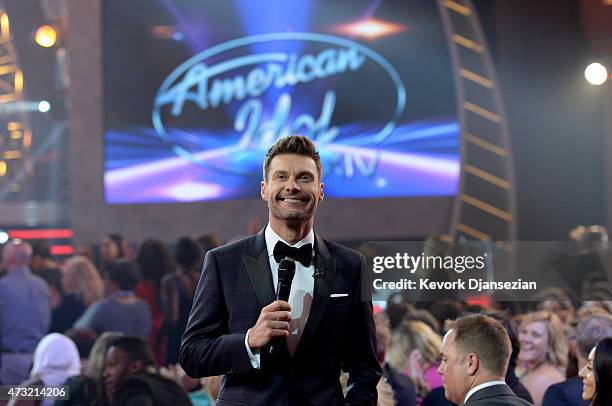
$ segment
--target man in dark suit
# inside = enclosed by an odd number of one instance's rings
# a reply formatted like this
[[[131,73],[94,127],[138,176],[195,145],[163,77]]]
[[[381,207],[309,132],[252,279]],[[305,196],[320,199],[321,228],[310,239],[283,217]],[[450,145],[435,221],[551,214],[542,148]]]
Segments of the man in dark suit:
[[[608,337],[612,337],[612,316],[605,314],[590,315],[579,321],[576,330],[577,334],[576,341],[577,346],[576,353],[578,361],[578,370],[581,370],[587,363],[588,354],[593,347],[602,339]],[[576,376],[557,384],[551,385],[546,391],[544,395],[542,406],[577,406],[586,405],[590,403],[582,399],[583,384],[580,377]]]
[[[377,400],[376,387],[382,371],[376,357],[376,342],[371,302],[362,297],[361,274],[366,271],[363,255],[321,238],[313,232],[314,217],[318,204],[323,198],[322,170],[319,156],[312,142],[307,137],[294,136],[281,139],[268,151],[264,164],[261,196],[269,206],[269,222],[265,229],[253,236],[208,252],[181,347],[180,362],[187,373],[194,377],[225,374],[216,405],[375,405]],[[296,270],[288,302],[276,300],[275,292],[278,282],[278,261],[287,257],[296,259]],[[347,393],[343,396],[339,378],[341,368],[349,373]],[[280,352],[273,356],[269,352],[270,341],[281,338]]]
[[[456,404],[474,406],[485,405],[489,406],[500,405],[523,406],[532,404],[515,395],[506,383],[504,378],[508,366],[511,350],[511,343],[505,328],[492,317],[481,315],[472,315],[459,318],[452,325],[444,337],[441,352],[441,361],[438,371],[442,376],[445,396],[448,400]]]

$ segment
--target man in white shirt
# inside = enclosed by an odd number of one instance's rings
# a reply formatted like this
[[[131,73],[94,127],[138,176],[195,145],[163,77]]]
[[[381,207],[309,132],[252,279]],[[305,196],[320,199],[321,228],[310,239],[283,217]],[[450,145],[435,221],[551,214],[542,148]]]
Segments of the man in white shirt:
[[[382,371],[376,357],[376,342],[371,303],[362,293],[361,276],[365,271],[365,259],[362,254],[321,238],[313,230],[315,212],[323,197],[322,170],[319,155],[312,141],[305,137],[293,136],[280,139],[268,152],[264,163],[261,196],[269,207],[269,221],[265,229],[254,236],[211,250],[207,255],[181,347],[180,361],[186,372],[195,377],[225,374],[216,405],[318,405],[377,405],[376,387]],[[288,302],[276,300],[279,261],[287,257],[295,259],[296,269]],[[349,373],[348,393],[343,395],[339,380],[341,368]],[[268,351],[271,340],[281,338],[279,355],[271,357]]]
[[[482,315],[473,315],[457,319],[444,337],[441,352],[441,362],[437,372],[442,376],[446,399],[454,403],[469,406],[485,405],[489,406],[504,405],[522,406],[531,404],[515,395],[505,381],[505,377],[512,349],[509,337],[504,327],[491,317]]]

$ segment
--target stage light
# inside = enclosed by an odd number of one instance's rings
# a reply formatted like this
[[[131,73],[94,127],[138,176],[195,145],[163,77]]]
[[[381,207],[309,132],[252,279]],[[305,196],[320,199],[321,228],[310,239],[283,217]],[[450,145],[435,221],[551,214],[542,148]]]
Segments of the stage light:
[[[38,103],[38,111],[42,113],[46,113],[46,112],[50,111],[51,107],[50,103],[48,101],[44,100],[43,100]]]
[[[608,73],[606,69],[602,64],[595,62],[588,65],[586,69],[584,74],[586,79],[590,84],[595,85],[601,85],[606,82],[608,77]]]
[[[47,48],[54,46],[57,42],[58,38],[58,34],[56,29],[52,25],[44,24],[37,28],[34,39],[37,44],[42,47]]]
[[[361,37],[365,37],[366,39],[373,40],[386,36],[399,33],[406,30],[406,26],[399,24],[395,24],[371,18],[369,19],[363,20],[353,23],[340,25],[333,30],[336,32],[346,35]]]
[[[0,244],[5,244],[9,239],[9,235],[8,233],[4,231],[0,231]]]

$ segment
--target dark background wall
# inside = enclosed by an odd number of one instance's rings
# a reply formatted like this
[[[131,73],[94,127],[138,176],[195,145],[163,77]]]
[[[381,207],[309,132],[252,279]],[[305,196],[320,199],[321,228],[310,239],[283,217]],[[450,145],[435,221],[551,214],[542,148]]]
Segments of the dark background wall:
[[[475,0],[476,5],[490,46],[500,82],[507,113],[514,152],[518,203],[518,234],[520,240],[565,240],[570,229],[580,224],[606,224],[604,168],[605,154],[604,99],[611,96],[605,89],[589,85],[583,77],[584,69],[592,57],[591,46],[582,26],[579,0]]]

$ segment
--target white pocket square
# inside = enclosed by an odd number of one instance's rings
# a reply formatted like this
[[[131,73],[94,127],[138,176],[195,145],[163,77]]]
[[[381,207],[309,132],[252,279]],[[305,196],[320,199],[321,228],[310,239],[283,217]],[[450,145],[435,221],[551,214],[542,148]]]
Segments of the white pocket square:
[[[348,293],[338,293],[334,294],[330,294],[330,298],[344,297],[348,297]]]

